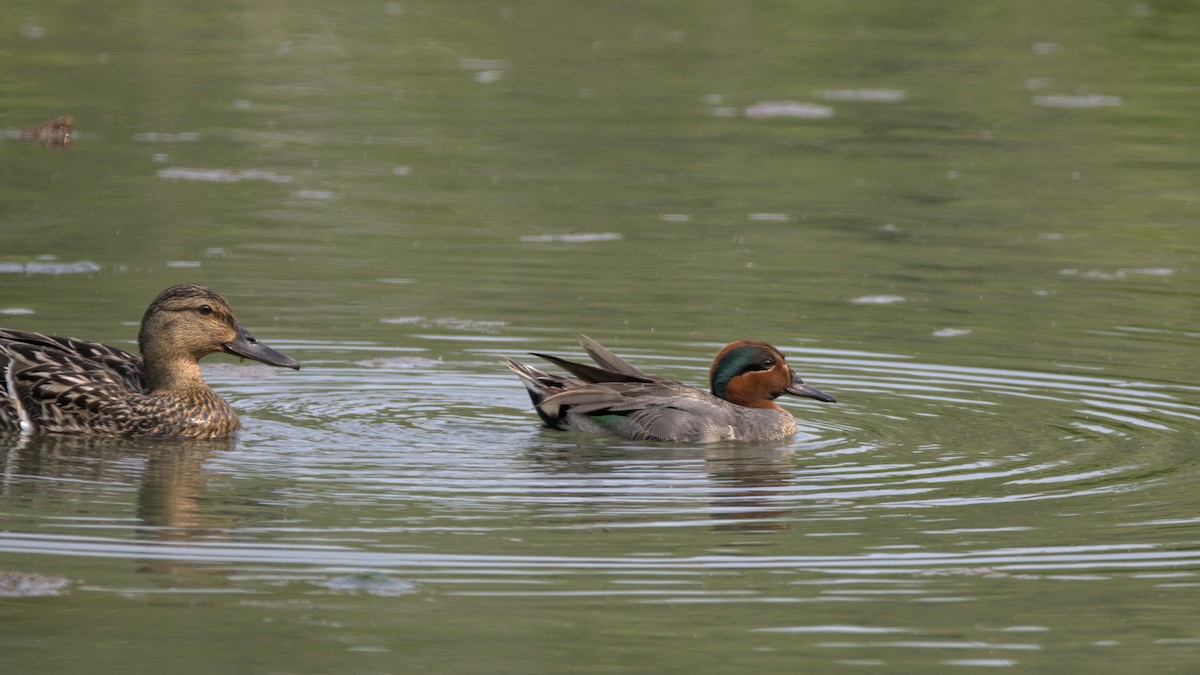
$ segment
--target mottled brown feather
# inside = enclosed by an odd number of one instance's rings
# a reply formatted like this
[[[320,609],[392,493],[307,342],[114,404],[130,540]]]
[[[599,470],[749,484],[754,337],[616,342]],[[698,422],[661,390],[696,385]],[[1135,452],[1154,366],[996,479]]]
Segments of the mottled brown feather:
[[[126,436],[216,438],[234,433],[241,425],[234,410],[202,380],[197,359],[206,354],[221,350],[242,331],[247,336],[223,297],[202,286],[182,285],[165,290],[146,310],[138,341],[146,360],[122,350],[98,343],[0,328],[0,429],[9,431]]]

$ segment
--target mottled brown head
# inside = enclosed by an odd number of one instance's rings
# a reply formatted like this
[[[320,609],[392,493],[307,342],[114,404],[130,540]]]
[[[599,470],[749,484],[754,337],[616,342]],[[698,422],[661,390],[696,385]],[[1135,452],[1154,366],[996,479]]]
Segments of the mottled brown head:
[[[199,379],[198,360],[207,355],[219,351],[259,361],[268,365],[300,369],[297,362],[260,342],[238,321],[227,301],[215,291],[200,285],[186,284],[171,287],[161,293],[151,304],[143,317],[138,342],[151,382],[151,389],[175,386],[187,379]]]
[[[715,357],[710,372],[710,382],[713,395],[735,404],[753,408],[778,408],[773,399],[785,393],[828,402],[836,402],[834,398],[806,384],[790,369],[782,353],[770,345],[760,342],[743,340],[731,343],[723,348]]]

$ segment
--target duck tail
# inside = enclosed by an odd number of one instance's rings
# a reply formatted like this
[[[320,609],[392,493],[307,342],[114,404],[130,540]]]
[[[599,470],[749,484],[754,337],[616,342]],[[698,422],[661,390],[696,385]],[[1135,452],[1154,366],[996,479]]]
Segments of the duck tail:
[[[516,373],[527,391],[534,408],[538,415],[546,426],[555,429],[564,429],[563,422],[566,413],[565,409],[557,405],[543,406],[543,402],[550,396],[564,389],[563,378],[554,376],[536,368],[507,357],[503,357],[504,361],[509,368]]]
[[[16,357],[6,349],[0,349],[0,430],[18,431],[24,434],[34,432],[34,426],[21,400],[21,393],[17,385],[15,372],[17,368]]]

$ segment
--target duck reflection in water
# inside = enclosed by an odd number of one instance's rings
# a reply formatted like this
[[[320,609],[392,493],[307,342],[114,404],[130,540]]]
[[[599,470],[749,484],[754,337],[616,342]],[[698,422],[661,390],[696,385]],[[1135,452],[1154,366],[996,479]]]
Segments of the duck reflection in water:
[[[62,532],[64,523],[79,520],[120,523],[129,520],[127,509],[136,509],[138,538],[159,542],[185,542],[198,539],[228,538],[238,516],[227,512],[216,514],[204,506],[209,473],[205,466],[214,454],[235,449],[235,438],[204,440],[146,440],[64,435],[26,436],[5,435],[0,442],[12,440],[12,445],[0,454],[0,506],[43,502],[36,511],[58,513],[61,517],[55,520],[55,532]],[[225,571],[206,563],[185,559],[143,561],[137,571],[162,574],[221,574]],[[136,504],[128,504],[128,489],[136,485]]]
[[[795,497],[793,451],[786,442],[750,446],[737,445],[696,448],[672,448],[599,444],[585,448],[572,444],[539,446],[530,449],[527,456],[538,470],[565,479],[560,490],[548,490],[555,499],[543,507],[576,518],[582,513],[595,513],[590,519],[598,526],[621,523],[611,513],[611,503],[628,504],[633,495],[642,500],[648,514],[661,514],[662,490],[646,497],[646,488],[675,483],[680,499],[687,499],[691,492],[679,487],[681,471],[707,478],[705,490],[706,516],[696,515],[688,518],[709,520],[711,529],[719,531],[768,532],[789,529],[790,497]],[[581,491],[584,487],[603,486]],[[622,472],[629,477],[621,481]]]

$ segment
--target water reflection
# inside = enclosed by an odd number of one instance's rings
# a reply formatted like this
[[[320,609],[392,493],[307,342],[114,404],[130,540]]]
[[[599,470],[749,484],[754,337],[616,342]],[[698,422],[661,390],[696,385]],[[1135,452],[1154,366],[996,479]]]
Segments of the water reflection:
[[[155,447],[149,450],[137,495],[137,516],[142,525],[138,530],[138,538],[167,543],[187,543],[196,540],[228,540],[237,519],[231,514],[219,515],[205,512],[203,498],[208,478],[205,463],[214,451],[232,450],[235,446],[235,440],[214,443],[184,444],[178,447]],[[163,574],[195,573],[220,574],[225,571],[189,561],[184,557],[176,560],[157,560],[145,563],[138,571]]]
[[[131,490],[136,492],[133,528],[136,538],[151,542],[171,544],[214,539],[227,539],[236,519],[231,515],[216,515],[204,509],[204,496],[209,478],[205,463],[216,453],[235,450],[237,439],[193,440],[141,440],[49,435],[37,437],[11,437],[12,442],[0,461],[0,503],[18,503],[45,500],[69,502],[63,510],[76,514],[65,518],[79,527],[124,529],[131,523],[123,512],[109,512],[110,505],[124,503],[123,494]],[[215,572],[183,557],[179,559],[156,559],[143,565],[138,571],[154,573]],[[67,523],[45,523],[37,529],[52,530]]]
[[[712,527],[717,530],[764,532],[787,529],[791,526],[784,518],[790,510],[781,507],[787,504],[788,487],[794,480],[791,450],[783,448],[756,448],[744,449],[732,448],[711,450],[705,453],[705,470],[718,488],[711,509],[723,520]]]
[[[627,502],[657,483],[670,484],[676,497],[683,483],[693,486],[688,503],[701,499],[707,500],[708,519],[697,519],[695,514],[688,516],[692,523],[703,520],[715,531],[776,531],[790,528],[786,517],[794,503],[787,499],[794,476],[792,461],[793,451],[782,442],[774,446],[695,448],[676,448],[660,446],[623,446],[580,448],[568,443],[560,445],[536,445],[525,454],[534,469],[555,477],[555,486],[541,492],[541,498],[563,514],[578,518],[580,511],[595,511],[595,523],[611,526],[613,513],[601,507]],[[652,492],[640,498],[649,501],[654,498]],[[689,506],[697,511],[704,507]]]

